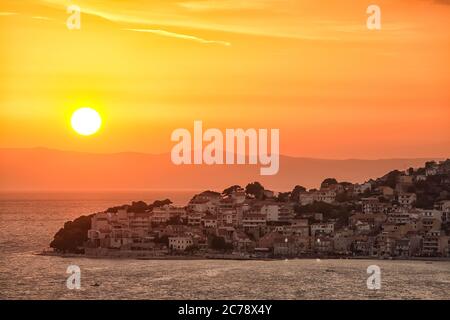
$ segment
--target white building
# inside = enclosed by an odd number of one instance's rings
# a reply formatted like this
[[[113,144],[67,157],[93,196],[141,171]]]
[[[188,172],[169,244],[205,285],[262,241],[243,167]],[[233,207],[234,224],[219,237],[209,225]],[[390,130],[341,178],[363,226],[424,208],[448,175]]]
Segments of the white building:
[[[261,214],[265,215],[268,222],[269,221],[277,221],[279,220],[280,206],[277,204],[266,204],[261,207]]]
[[[291,221],[291,225],[286,227],[285,229],[286,229],[293,235],[304,237],[308,237],[310,232],[308,219],[294,219]]]
[[[314,236],[318,233],[321,233],[330,234],[334,233],[334,223],[317,223],[315,224],[311,224],[310,228],[311,230],[311,235]]]
[[[151,221],[154,223],[164,223],[168,222],[171,218],[180,217],[185,217],[186,215],[186,211],[184,208],[172,206],[170,205],[166,205],[159,208],[154,208],[152,212]]]
[[[439,210],[433,209],[435,210],[419,209],[417,210],[422,218],[431,218],[442,222],[443,218],[443,212]]]
[[[188,247],[193,246],[194,243],[192,237],[170,237],[169,240],[169,247],[171,250],[180,251],[185,251]]]
[[[332,190],[322,190],[315,192],[315,201],[328,203],[330,204],[334,202],[335,202],[336,196],[336,192]]]
[[[243,227],[247,229],[263,227],[266,227],[267,223],[266,216],[263,214],[245,214],[243,218]]]
[[[411,214],[406,212],[391,212],[393,213],[389,213],[388,216],[387,221],[390,223],[400,224],[404,224],[411,223]]]
[[[302,192],[304,193],[300,193],[299,198],[300,205],[305,205],[312,204],[315,200],[314,194],[311,192]]]
[[[436,209],[445,212],[450,212],[450,200],[443,200],[436,203],[435,208]]]
[[[306,205],[311,204],[314,202],[320,202],[331,203],[335,202],[336,196],[336,191],[327,189],[323,189],[318,191],[306,192],[300,193],[299,197],[299,201],[301,205]]]
[[[202,221],[202,218],[204,215],[200,213],[192,213],[188,215],[188,225],[193,226],[200,226]]]
[[[197,196],[189,202],[188,206],[188,211],[193,212],[200,213],[213,212],[215,209],[216,205],[209,199],[205,197]]]

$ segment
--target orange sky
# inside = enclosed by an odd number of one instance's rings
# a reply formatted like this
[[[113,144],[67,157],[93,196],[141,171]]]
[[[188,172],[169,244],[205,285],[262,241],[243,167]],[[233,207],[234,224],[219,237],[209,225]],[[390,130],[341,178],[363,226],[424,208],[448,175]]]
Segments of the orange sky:
[[[335,0],[329,1],[307,0],[193,0],[119,1],[1,0],[0,8],[0,147],[46,147],[67,150],[104,152],[135,151],[154,153],[170,152],[170,132],[179,127],[191,128],[194,120],[202,120],[205,127],[232,128],[281,128],[281,153],[298,156],[332,158],[449,157],[450,150],[450,0],[409,0],[387,1]],[[100,111],[105,124],[99,133],[90,137],[79,137],[69,126],[70,115],[77,107],[89,106]],[[382,9],[382,31],[371,31],[366,28],[366,7],[374,2]],[[78,4],[82,9],[81,30],[69,31],[65,25],[67,4]]]

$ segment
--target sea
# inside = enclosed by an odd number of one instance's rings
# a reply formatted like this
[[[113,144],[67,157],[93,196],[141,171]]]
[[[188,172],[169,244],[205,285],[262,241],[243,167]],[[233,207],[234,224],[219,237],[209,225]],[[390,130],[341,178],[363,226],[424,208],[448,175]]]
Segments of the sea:
[[[141,200],[151,203],[155,200],[169,198],[176,204],[185,205],[193,195],[194,191],[142,191],[136,192],[70,193],[0,193],[0,299],[135,299],[140,300],[185,299],[308,300],[317,300],[426,299],[450,300],[450,261],[334,260],[302,259],[271,261],[232,261],[210,260],[177,261],[93,259],[78,257],[68,257],[44,256],[35,254],[47,248],[54,235],[65,223],[80,216],[102,211],[109,207]],[[77,290],[68,290],[66,283],[68,277],[67,268],[74,265],[81,269],[81,288]],[[371,275],[367,273],[369,267],[374,265],[380,267],[381,287],[377,290],[370,290],[366,282]]]

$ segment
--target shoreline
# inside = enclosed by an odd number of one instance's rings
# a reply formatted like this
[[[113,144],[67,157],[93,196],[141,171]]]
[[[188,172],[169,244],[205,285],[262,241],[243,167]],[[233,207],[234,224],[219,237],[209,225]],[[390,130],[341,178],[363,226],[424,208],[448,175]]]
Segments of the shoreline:
[[[35,255],[40,256],[67,258],[107,259],[118,260],[131,260],[154,261],[178,261],[201,260],[219,260],[242,261],[273,261],[296,260],[312,260],[316,259],[321,260],[360,260],[383,261],[412,261],[435,262],[450,262],[450,257],[408,257],[410,258],[398,257],[380,258],[368,256],[341,257],[333,256],[315,256],[293,257],[252,257],[240,256],[229,254],[209,254],[198,256],[191,256],[163,255],[159,256],[145,255],[94,255],[67,253],[48,252],[42,251],[44,252],[36,252]]]

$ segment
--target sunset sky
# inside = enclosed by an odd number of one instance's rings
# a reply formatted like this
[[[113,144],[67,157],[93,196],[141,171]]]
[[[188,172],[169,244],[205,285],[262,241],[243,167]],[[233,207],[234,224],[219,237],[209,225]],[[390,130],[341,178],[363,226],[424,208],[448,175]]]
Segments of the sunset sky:
[[[206,128],[280,128],[281,154],[304,157],[335,158],[449,157],[450,153],[450,1],[439,0],[328,0],[191,0],[113,0],[75,1],[52,0],[1,0],[0,8],[0,147],[44,147],[65,150],[97,152],[115,152],[132,151],[152,153],[168,153],[173,145],[169,136],[175,128],[192,128],[194,120],[202,120]],[[77,134],[70,128],[70,116],[75,109],[86,106],[97,109],[103,118],[103,126],[97,134],[86,138]],[[381,7],[382,29],[378,31],[366,29],[367,6],[374,3]],[[74,3],[81,8],[81,30],[68,30],[66,6]]]

